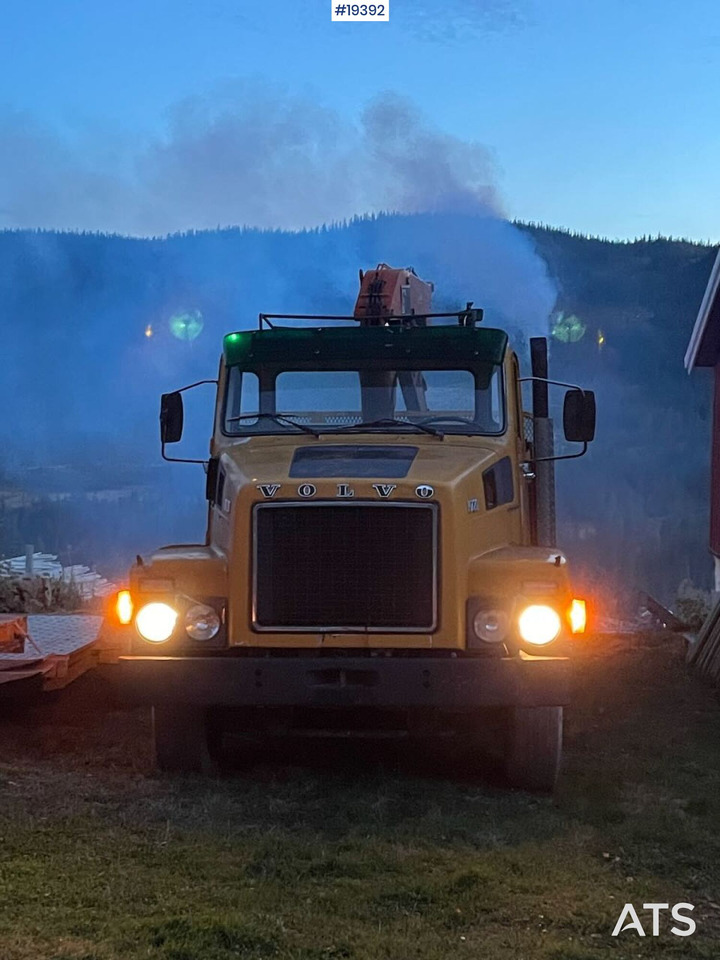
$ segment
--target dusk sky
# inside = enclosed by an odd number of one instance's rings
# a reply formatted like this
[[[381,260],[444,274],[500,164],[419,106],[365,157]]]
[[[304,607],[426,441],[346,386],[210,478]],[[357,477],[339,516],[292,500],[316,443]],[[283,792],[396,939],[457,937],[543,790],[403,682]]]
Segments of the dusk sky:
[[[390,23],[330,23],[330,0],[205,0],[4,0],[0,46],[0,227],[47,226],[145,233],[237,222],[294,228],[390,205],[419,210],[441,174],[434,170],[417,197],[395,155],[388,177],[403,176],[402,189],[385,185],[376,196],[363,174],[378,152],[377,135],[357,134],[367,105],[390,96],[413,114],[413,155],[442,142],[450,153],[454,179],[496,190],[500,199],[492,205],[508,216],[616,238],[659,233],[720,241],[720,127],[720,27],[716,0],[429,0],[390,0]],[[264,189],[279,202],[263,208]],[[321,182],[326,161],[332,186]]]

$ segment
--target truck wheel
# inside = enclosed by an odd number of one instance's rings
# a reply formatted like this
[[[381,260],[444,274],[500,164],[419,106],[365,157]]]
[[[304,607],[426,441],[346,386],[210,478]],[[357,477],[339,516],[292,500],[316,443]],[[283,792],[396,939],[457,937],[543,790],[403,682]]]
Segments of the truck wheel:
[[[510,724],[508,744],[505,760],[505,770],[507,778],[512,785],[529,790],[553,792],[559,772],[562,749],[563,707],[532,707],[528,708],[514,708],[510,713]]]
[[[178,705],[162,705],[152,707],[152,722],[155,758],[158,770],[170,772],[199,773],[210,775],[217,773],[217,765],[211,749],[211,722],[206,710]]]

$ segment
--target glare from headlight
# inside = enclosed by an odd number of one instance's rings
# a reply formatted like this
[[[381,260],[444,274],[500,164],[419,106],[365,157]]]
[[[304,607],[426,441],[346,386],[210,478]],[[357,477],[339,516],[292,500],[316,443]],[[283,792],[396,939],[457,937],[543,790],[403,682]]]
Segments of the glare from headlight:
[[[167,641],[173,633],[177,619],[177,612],[167,604],[160,602],[152,602],[142,607],[137,614],[135,622],[138,631],[141,637],[149,642],[160,643]]]
[[[220,628],[220,619],[218,614],[212,607],[202,604],[198,604],[189,608],[185,617],[185,628],[188,635],[191,639],[201,641],[209,640],[216,636]]]
[[[546,605],[532,605],[525,608],[519,618],[518,625],[521,638],[526,642],[541,646],[551,642],[560,634],[561,624],[561,618],[554,609]]]

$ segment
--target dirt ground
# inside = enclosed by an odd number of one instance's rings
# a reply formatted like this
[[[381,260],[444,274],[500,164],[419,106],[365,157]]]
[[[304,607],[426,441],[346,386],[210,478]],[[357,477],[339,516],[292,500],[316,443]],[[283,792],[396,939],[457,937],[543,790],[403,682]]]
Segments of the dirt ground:
[[[685,671],[682,642],[673,636],[589,637],[577,651],[574,702],[567,712],[565,766],[554,800],[505,789],[492,772],[472,775],[449,753],[410,754],[402,744],[379,747],[354,744],[277,755],[219,779],[161,776],[152,771],[149,713],[117,707],[106,684],[89,675],[59,696],[0,713],[0,960],[119,960],[154,957],[170,960],[285,958],[289,960],[434,960],[458,957],[524,960],[597,960],[605,957],[720,957],[720,705],[714,692]],[[644,903],[691,903],[698,931],[691,937],[675,936],[664,913],[656,938]],[[634,903],[648,933],[610,936],[625,903]]]

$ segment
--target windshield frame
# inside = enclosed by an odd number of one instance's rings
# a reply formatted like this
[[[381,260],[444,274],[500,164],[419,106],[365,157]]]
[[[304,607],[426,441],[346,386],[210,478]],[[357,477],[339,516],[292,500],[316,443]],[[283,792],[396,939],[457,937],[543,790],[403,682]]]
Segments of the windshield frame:
[[[362,361],[349,360],[344,363],[334,361],[332,370],[320,367],[317,363],[307,362],[264,364],[255,367],[236,364],[226,366],[224,390],[219,420],[219,426],[222,436],[231,440],[241,440],[261,436],[302,436],[305,432],[299,423],[297,430],[290,425],[284,427],[266,418],[267,428],[242,431],[228,430],[228,406],[234,369],[244,373],[252,373],[257,376],[259,393],[270,392],[266,389],[269,382],[274,385],[276,378],[283,372],[327,372],[354,371],[360,373]],[[426,411],[430,425],[446,436],[497,437],[505,435],[508,429],[508,406],[506,392],[506,376],[504,362],[494,363],[486,361],[450,365],[441,361],[426,360],[420,366],[416,360],[404,363],[396,358],[386,365],[372,364],[372,370],[403,371],[425,371],[438,370],[470,372],[476,382],[482,368],[486,373],[488,366],[494,367],[487,390],[497,372],[501,428],[495,431],[472,429],[471,422],[466,425],[450,420],[443,420],[441,412]],[[367,434],[406,434],[418,437],[424,433],[409,420],[407,425],[367,426]],[[326,436],[337,435],[344,438],[364,432],[361,423],[355,424],[352,431],[336,425],[324,426],[312,423],[312,432]],[[279,413],[291,420],[293,414]]]

